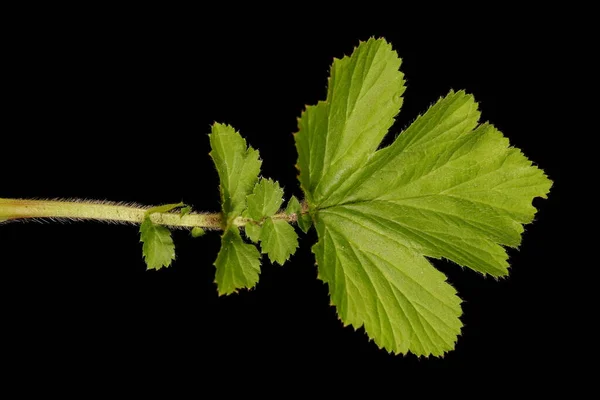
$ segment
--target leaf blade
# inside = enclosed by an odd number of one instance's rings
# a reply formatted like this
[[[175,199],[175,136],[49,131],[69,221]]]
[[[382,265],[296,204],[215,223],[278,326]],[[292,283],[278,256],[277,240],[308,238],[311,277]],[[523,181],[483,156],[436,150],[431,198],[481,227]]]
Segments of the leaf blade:
[[[301,205],[297,198],[293,195],[288,202],[285,212],[288,216],[290,216],[294,214],[299,215],[301,214]]]
[[[290,224],[283,220],[268,218],[263,224],[260,236],[262,253],[267,254],[271,262],[283,265],[295,251],[298,246],[298,237],[296,232]]]
[[[453,92],[441,99],[397,137],[392,145],[377,151],[373,145],[382,139],[368,117],[355,119],[356,131],[367,132],[353,148],[345,131],[349,113],[333,112],[332,93],[336,94],[334,73],[337,77],[352,76],[351,63],[335,61],[333,65],[327,100],[307,108],[299,120],[299,131],[295,136],[298,158],[299,179],[319,238],[313,250],[317,259],[319,275],[329,285],[332,301],[345,324],[364,325],[367,333],[380,345],[392,352],[439,355],[452,348],[460,329],[460,306],[454,291],[445,283],[445,277],[430,265],[425,257],[446,258],[480,272],[496,276],[506,275],[508,268],[505,246],[517,246],[520,242],[524,224],[532,221],[536,210],[531,204],[534,197],[546,198],[552,182],[517,149],[512,148],[502,134],[490,124],[477,125],[480,115],[473,97],[462,92]],[[447,303],[413,315],[418,319],[400,318],[405,309],[422,300],[433,302],[439,293],[446,293]],[[417,290],[397,276],[418,267],[427,278],[416,286],[432,288],[421,296],[409,298]],[[350,102],[361,97],[353,94],[351,86],[341,90],[338,98]],[[397,99],[393,92],[382,93],[383,102]],[[354,64],[362,63],[360,52],[355,52],[349,59],[356,57]],[[374,320],[384,312],[391,318]],[[399,335],[420,340],[398,340]],[[402,296],[404,301],[389,302]],[[368,297],[366,307],[361,295]],[[437,326],[434,321],[446,321]]]
[[[328,284],[332,304],[336,306],[339,315],[344,324],[358,328],[364,325],[366,332],[378,346],[397,354],[411,352],[417,355],[442,355],[453,348],[462,325],[459,318],[461,314],[460,301],[454,289],[447,283],[444,275],[432,267],[426,259],[417,252],[405,246],[396,236],[336,207],[318,212],[316,223],[319,240],[313,248],[319,269],[319,278]]]
[[[222,207],[226,222],[228,227],[232,220],[241,215],[246,206],[246,197],[252,190],[258,178],[262,162],[259,158],[259,153],[246,144],[245,139],[230,125],[215,123],[212,128],[209,138],[211,146],[210,156],[212,157],[220,179],[220,187]]]
[[[351,57],[335,60],[332,66],[326,101],[306,108],[299,121],[299,130],[295,137],[297,149],[299,154],[298,164],[300,182],[309,202],[318,206],[361,166],[367,161],[370,154],[375,150],[394,121],[394,117],[401,107],[404,88],[403,73],[399,71],[401,61],[388,43],[382,39],[371,39],[357,46]]]
[[[175,258],[175,246],[172,239],[170,230],[163,226],[156,224],[147,216],[140,226],[140,240],[143,244],[142,248],[143,256],[147,265],[147,269],[153,269],[158,270],[164,267],[168,267]]]
[[[310,214],[306,213],[302,214],[301,214],[297,221],[298,222],[298,226],[301,230],[302,232],[306,234],[312,226],[313,224],[312,218],[311,218]]]
[[[260,240],[262,230],[262,226],[258,224],[256,224],[249,222],[244,227],[246,236],[254,243],[258,243]]]
[[[219,295],[226,295],[231,294],[242,288],[251,289],[256,285],[259,279],[260,269],[260,254],[255,246],[244,242],[240,234],[238,229],[234,227],[224,232],[221,242],[221,248],[214,264],[216,268],[215,282],[216,282]]]
[[[403,132],[389,148],[378,151],[368,164],[359,172],[341,204],[350,204],[353,208],[366,210],[375,217],[393,221],[396,229],[404,230],[406,244],[431,257],[449,259],[460,265],[497,277],[508,275],[508,255],[502,246],[517,247],[520,243],[524,224],[532,221],[536,210],[531,204],[534,197],[546,197],[552,183],[541,170],[536,167],[517,149],[510,147],[507,139],[492,125],[486,124],[476,126],[479,113],[473,97],[460,91],[442,98]]]
[[[312,220],[309,213],[303,213],[302,206],[296,197],[292,196],[290,199],[286,208],[286,214],[291,216],[295,214],[297,223],[302,232],[307,233],[312,225]]]
[[[247,205],[247,209],[244,215],[256,221],[259,221],[266,217],[269,217],[275,214],[279,209],[283,201],[283,190],[278,183],[270,179],[261,178],[259,182],[254,187],[252,193],[248,195],[246,199]]]

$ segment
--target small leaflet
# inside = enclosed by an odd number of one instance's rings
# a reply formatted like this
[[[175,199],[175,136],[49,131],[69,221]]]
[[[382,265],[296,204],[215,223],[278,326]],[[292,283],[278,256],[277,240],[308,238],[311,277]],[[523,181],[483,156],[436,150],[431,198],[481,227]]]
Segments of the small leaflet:
[[[220,189],[223,212],[225,216],[225,228],[229,227],[234,219],[241,215],[246,206],[246,196],[251,193],[258,178],[262,162],[257,151],[247,146],[245,139],[229,125],[215,123],[209,136],[211,147],[210,155],[213,160],[220,179]]]
[[[261,242],[261,249],[262,253],[266,253],[272,263],[276,263],[283,265],[296,250],[298,246],[298,239],[297,234],[293,227],[287,222],[283,220],[275,220],[271,218],[268,218],[263,225],[260,238]]]
[[[300,215],[301,213],[301,205],[297,198],[293,195],[288,202],[287,206],[285,211],[288,216],[293,214]]]
[[[233,228],[226,231],[222,237],[222,245],[214,265],[216,266],[216,276],[215,280],[219,295],[227,295],[236,292],[242,288],[252,289],[257,283],[259,279],[260,267],[260,254],[255,245],[245,243],[240,235],[238,228]]]
[[[270,179],[261,178],[259,182],[254,187],[252,194],[247,196],[247,208],[244,214],[247,217],[260,222],[263,218],[273,216],[279,209],[283,201],[283,191],[277,182]]]
[[[259,242],[261,234],[262,228],[262,226],[256,223],[249,222],[244,227],[246,235],[252,242],[257,243]]]
[[[157,270],[163,267],[168,267],[175,258],[175,247],[172,239],[170,230],[163,226],[153,223],[148,215],[142,223],[140,227],[140,241],[143,242],[143,256],[147,265],[147,269],[153,269]]]
[[[148,209],[145,214],[144,219],[140,227],[140,240],[143,244],[142,250],[145,261],[147,265],[147,269],[153,269],[157,270],[161,268],[170,266],[175,257],[175,246],[172,239],[170,230],[166,227],[153,222],[150,216],[155,213],[166,213],[180,207],[184,206],[183,202],[175,204],[168,204],[155,207]]]
[[[286,210],[286,214],[289,215],[296,214],[298,227],[306,234],[312,225],[312,220],[309,213],[302,213],[302,207],[300,203],[296,197],[292,196],[287,205]]]
[[[245,140],[232,126],[215,123],[209,136],[211,145],[211,155],[220,178],[220,189],[224,219],[223,224],[224,233],[221,238],[221,248],[215,261],[217,290],[220,295],[225,295],[233,293],[242,288],[253,288],[258,281],[260,270],[260,254],[255,245],[244,242],[240,234],[239,229],[234,223],[237,217],[240,217],[247,207],[247,198],[255,188],[260,171],[261,163],[258,152],[247,145]]]

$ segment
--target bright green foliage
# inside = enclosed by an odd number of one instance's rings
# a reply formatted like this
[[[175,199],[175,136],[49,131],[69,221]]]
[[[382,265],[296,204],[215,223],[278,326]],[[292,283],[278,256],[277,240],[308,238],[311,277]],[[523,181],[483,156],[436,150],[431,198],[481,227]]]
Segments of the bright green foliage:
[[[276,220],[269,218],[264,222],[260,236],[262,253],[266,253],[272,263],[276,262],[281,265],[283,265],[295,251],[298,246],[298,240],[297,235],[293,227],[287,222],[283,220]]]
[[[327,100],[307,109],[299,121],[300,129],[295,138],[299,156],[300,181],[309,203],[309,210],[314,219],[319,239],[313,250],[316,256],[320,278],[328,284],[332,301],[345,325],[362,326],[378,345],[394,353],[412,352],[418,355],[441,355],[452,348],[460,331],[460,301],[442,273],[434,269],[424,257],[445,258],[491,276],[504,276],[508,271],[507,255],[502,245],[517,247],[524,224],[532,221],[535,211],[531,204],[533,197],[545,197],[552,184],[540,169],[536,168],[491,125],[478,125],[479,113],[473,97],[462,92],[451,92],[420,117],[387,148],[376,150],[401,105],[399,97],[404,89],[401,73],[393,71],[400,64],[395,53],[385,41],[372,39],[357,48],[352,57],[334,61]]]
[[[459,92],[449,94],[418,119],[388,148],[377,153],[348,188],[344,203],[356,203],[351,206],[358,212],[369,214],[374,218],[384,218],[400,222],[396,229],[401,230],[412,248],[430,257],[447,258],[461,265],[495,276],[502,276],[508,273],[507,253],[501,245],[516,247],[520,244],[524,224],[532,221],[536,210],[531,203],[534,197],[546,197],[552,182],[517,149],[509,147],[508,141],[494,126],[483,124],[474,129],[479,114],[472,96]],[[395,173],[400,167],[402,175]]]
[[[215,123],[212,128],[210,136],[211,150],[210,154],[215,164],[220,180],[220,188],[223,212],[225,217],[225,228],[229,227],[233,219],[241,215],[246,206],[246,197],[252,190],[257,180],[262,162],[259,158],[259,152],[247,146],[245,139],[229,125]]]
[[[458,318],[461,314],[460,301],[452,287],[445,282],[445,276],[431,266],[429,262],[416,251],[405,245],[404,237],[388,226],[371,221],[369,218],[340,206],[318,212],[316,224],[319,241],[313,248],[319,268],[319,278],[328,284],[332,303],[337,306],[338,314],[345,325],[362,326],[378,345],[396,353],[405,353],[409,350],[418,355],[440,355],[452,348],[460,331],[461,323]]]
[[[258,151],[246,146],[246,141],[231,126],[215,123],[210,136],[211,150],[210,154],[215,164],[220,180],[220,188],[224,221],[221,249],[214,264],[217,269],[215,281],[220,295],[233,293],[240,288],[252,288],[258,281],[260,265],[260,254],[254,245],[244,243],[238,228],[234,223],[235,219],[240,216],[246,208],[246,198],[252,192],[260,172],[261,163]]]
[[[312,219],[310,215],[311,214],[306,213],[305,214],[301,214],[298,218],[297,222],[300,229],[306,234],[312,225]]]
[[[256,221],[261,221],[263,218],[272,216],[278,211],[283,201],[283,192],[278,183],[270,179],[266,179],[262,178],[254,187],[252,194],[247,196],[247,208],[243,215]]]
[[[146,216],[140,227],[141,242],[143,242],[143,255],[148,269],[159,269],[163,267],[168,267],[175,258],[175,248],[170,231],[167,227],[153,223],[149,216]]]
[[[254,220],[262,224],[250,223],[246,224],[245,229],[246,235],[255,243],[260,241],[262,253],[267,254],[271,262],[276,262],[281,265],[288,260],[290,255],[294,253],[298,245],[297,235],[294,229],[288,222],[281,220],[275,220],[271,218],[279,209],[283,202],[283,192],[278,183],[271,180],[262,178],[255,186],[252,193],[247,198],[247,208],[243,215]]]
[[[212,149],[211,154],[219,174],[223,213],[226,221],[222,238],[222,246],[215,263],[217,270],[216,278],[219,294],[230,294],[241,288],[252,288],[258,282],[260,266],[260,254],[254,245],[244,243],[237,224],[242,216],[246,236],[255,243],[260,242],[262,251],[267,254],[271,262],[284,263],[298,246],[297,235],[294,229],[285,221],[272,219],[283,203],[283,191],[277,182],[263,177],[257,182],[261,164],[258,152],[246,146],[245,140],[230,126],[214,124],[210,138]]]
[[[155,213],[165,213],[184,206],[183,202],[175,204],[169,204],[158,206],[148,209],[145,213],[144,219],[140,227],[140,241],[143,242],[143,256],[147,265],[147,269],[159,269],[163,267],[168,267],[175,258],[175,247],[172,239],[170,230],[166,227],[155,223],[151,220],[150,216]]]
[[[287,206],[285,211],[287,215],[291,215],[293,214],[300,215],[301,213],[301,205],[297,198],[293,195],[288,202]]]
[[[242,288],[251,288],[255,286],[259,279],[260,267],[260,254],[255,246],[244,242],[237,228],[226,230],[222,237],[222,244],[217,258],[214,264],[216,267],[216,280],[219,295],[231,294]]]
[[[200,227],[193,227],[191,231],[191,236],[195,238],[197,238],[205,235],[205,233],[206,233],[204,229]]]
[[[245,225],[245,231],[246,235],[252,242],[257,243],[259,242],[261,234],[262,229],[262,225],[255,223],[250,222]]]
[[[392,124],[402,102],[402,95],[405,89],[403,75],[399,70],[401,61],[388,42],[372,39],[358,46],[352,57],[346,57],[333,63],[326,101],[306,108],[299,121],[299,131],[295,136],[300,174],[299,178],[310,208],[327,207],[327,201],[339,185],[343,183],[359,168],[364,164],[376,149]]]
[[[286,210],[286,214],[289,215],[296,214],[297,218],[297,223],[300,229],[306,234],[312,225],[312,219],[308,213],[302,213],[302,207],[300,203],[296,197],[292,196],[287,205]]]
[[[104,204],[46,201],[0,200],[0,221],[24,218],[79,218],[139,222],[141,213],[140,239],[148,270],[168,267],[175,258],[175,247],[168,226],[190,227],[193,238],[205,235],[203,227],[222,229],[221,248],[215,260],[217,292],[224,295],[255,287],[260,277],[261,253],[282,266],[298,248],[298,236],[290,223],[295,221],[305,234],[314,223],[319,240],[312,248],[318,267],[318,277],[328,285],[331,300],[344,324],[364,329],[377,345],[394,353],[441,356],[453,348],[461,329],[461,300],[444,275],[432,266],[428,258],[445,258],[485,275],[502,278],[510,271],[505,247],[518,247],[525,224],[532,222],[536,211],[531,202],[536,197],[545,198],[553,183],[492,125],[478,122],[481,116],[474,98],[463,91],[451,91],[422,114],[387,147],[378,149],[401,107],[405,89],[400,57],[384,39],[371,39],[358,45],[351,57],[333,60],[326,99],[306,108],[299,120],[299,131],[294,135],[298,158],[299,180],[306,199],[301,203],[294,195],[281,213],[284,192],[276,181],[259,177],[262,162],[258,154],[232,126],[215,123],[209,135],[211,152],[220,180],[221,216],[191,214],[192,208],[180,202],[145,209],[113,203]],[[255,243],[245,242],[240,230],[243,226],[246,238]]]

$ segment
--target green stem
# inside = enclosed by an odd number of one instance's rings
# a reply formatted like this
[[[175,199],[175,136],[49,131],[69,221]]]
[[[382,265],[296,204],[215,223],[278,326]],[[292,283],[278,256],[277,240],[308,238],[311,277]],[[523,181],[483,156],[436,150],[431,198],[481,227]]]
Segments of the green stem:
[[[75,200],[38,200],[16,199],[0,199],[0,222],[8,220],[33,219],[96,220],[117,223],[127,223],[140,224],[143,220],[148,209],[152,208],[139,205],[129,205],[120,203],[101,201]],[[158,224],[174,227],[187,228],[200,227],[206,229],[221,230],[221,213],[189,213],[182,216],[179,212],[171,212],[161,213],[157,212],[150,215],[151,220]],[[284,212],[275,216],[275,218],[287,220],[291,222],[295,221],[296,215],[287,216]],[[248,223],[246,219],[239,217],[233,222],[237,226],[242,226]]]
[[[145,207],[138,205],[128,205],[110,202],[100,202],[81,200],[36,200],[14,199],[0,199],[0,220],[9,220],[37,218],[42,218],[76,220],[91,220],[121,223],[129,223],[140,224],[143,220],[147,210],[151,207]],[[163,225],[186,228],[199,227],[210,229],[220,229],[221,214],[206,214],[190,213],[182,216],[178,213],[154,213],[149,216],[154,222]]]

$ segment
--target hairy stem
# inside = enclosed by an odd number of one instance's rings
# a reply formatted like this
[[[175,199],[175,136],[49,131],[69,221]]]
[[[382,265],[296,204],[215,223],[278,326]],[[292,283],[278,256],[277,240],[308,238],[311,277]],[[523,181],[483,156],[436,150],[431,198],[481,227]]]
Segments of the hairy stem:
[[[116,223],[127,223],[140,224],[143,220],[147,211],[150,207],[133,204],[129,204],[101,201],[77,200],[38,200],[16,199],[0,199],[0,222],[10,220],[33,219],[84,220],[92,220]],[[221,213],[197,213],[193,212],[183,215],[178,212],[168,212],[166,213],[154,213],[150,215],[151,220],[155,223],[172,227],[187,228],[200,227],[206,229],[212,229],[221,230]],[[284,213],[279,213],[275,218],[288,220],[293,223],[296,219],[295,215],[288,216]],[[239,217],[233,222],[237,226],[242,226],[248,223],[246,219]]]

